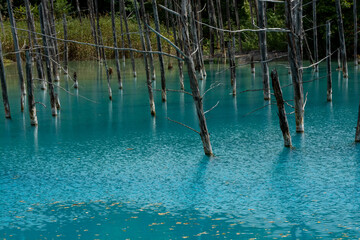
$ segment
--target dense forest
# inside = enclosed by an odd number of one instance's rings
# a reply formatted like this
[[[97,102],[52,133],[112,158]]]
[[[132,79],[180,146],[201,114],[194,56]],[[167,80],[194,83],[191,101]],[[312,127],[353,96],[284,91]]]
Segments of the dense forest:
[[[229,26],[226,16],[228,8],[230,10],[232,30],[237,29],[236,18],[237,14],[241,29],[247,28],[251,29],[257,27],[257,1],[253,0],[238,0],[236,1],[230,1],[231,7],[226,6],[228,1],[220,1],[224,28],[228,30]],[[325,24],[327,20],[331,20],[336,23],[336,15],[335,0],[318,0],[316,5],[317,21],[318,28],[319,56],[325,56],[325,52],[326,28]],[[76,23],[78,14],[76,0],[55,0],[54,5],[56,18],[61,22],[62,14],[71,15],[69,34],[70,38],[83,41],[90,41],[90,39],[84,39],[84,36],[77,35],[79,23]],[[349,58],[353,58],[354,40],[354,27],[353,17],[352,0],[342,0],[341,3],[343,13],[343,17],[347,50]],[[267,2],[266,7],[266,14],[268,27],[285,27],[284,5],[280,3]],[[313,48],[313,22],[312,13],[313,9],[312,0],[306,0],[303,4],[303,19],[304,29],[309,46],[312,51]],[[285,33],[274,32],[267,34],[268,51],[287,51],[287,43]],[[241,35],[241,49],[244,53],[258,49],[258,33],[244,32]],[[20,24],[26,20],[26,10],[22,0],[13,0],[14,8],[15,18]],[[108,22],[110,14],[110,0],[104,0],[99,4],[98,8],[104,22]],[[126,0],[125,3],[130,26],[134,25],[134,29],[136,29],[136,21],[133,1]],[[209,53],[210,38],[209,37],[209,28],[203,27],[203,42],[205,55]],[[201,18],[204,23],[210,24],[207,8],[207,0],[201,0],[201,6],[205,7],[201,10]],[[78,0],[80,11],[83,17],[88,16],[87,0]],[[0,5],[1,13],[6,25],[6,20],[8,16],[6,0],[1,0]],[[163,28],[165,28],[166,18],[165,10],[159,9],[159,18]],[[104,30],[104,42],[110,44],[112,37],[111,31]],[[76,55],[70,54],[70,59],[77,60],[82,60],[87,55],[80,52]],[[339,44],[339,38],[337,34],[332,34],[332,45],[334,50]],[[10,51],[12,46],[11,40],[7,41],[3,41],[3,49]],[[145,5],[147,13],[152,13],[151,1],[146,1]],[[82,26],[82,35],[92,35],[86,32],[88,23]],[[332,24],[331,27],[333,33],[338,33],[337,24]],[[76,29],[72,35],[71,25],[71,21],[75,21]],[[38,17],[37,8],[32,9],[35,17]],[[119,10],[119,1],[115,1],[115,9]],[[41,1],[37,0],[30,2],[34,5]],[[158,4],[165,4],[166,0],[160,0]],[[135,37],[134,42],[140,42]],[[109,51],[110,57],[113,57],[111,51]],[[232,7],[234,3],[238,9]],[[219,43],[215,47],[219,48]],[[105,23],[102,27],[106,28]],[[303,57],[308,58],[307,54]],[[154,14],[148,14],[152,17]],[[25,31],[23,36],[26,37]],[[155,38],[154,33],[152,37]]]

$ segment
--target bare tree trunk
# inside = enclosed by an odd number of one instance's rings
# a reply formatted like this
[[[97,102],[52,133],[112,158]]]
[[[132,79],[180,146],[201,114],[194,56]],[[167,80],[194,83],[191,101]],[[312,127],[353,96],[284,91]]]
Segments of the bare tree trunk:
[[[128,24],[126,12],[124,0],[120,0],[120,3],[122,7],[123,15],[122,13],[124,20],[125,28],[127,37],[128,45],[129,48],[132,48],[131,39],[130,37]],[[137,76],[136,72],[136,68],[135,64],[134,55],[132,51],[130,51],[131,63],[132,63],[133,75],[135,77]]]
[[[311,64],[315,63],[313,58],[312,53],[309,46],[306,35],[305,31],[303,29],[303,34],[305,46],[305,50],[307,51],[309,58]]]
[[[49,21],[49,25],[51,34],[53,38],[52,39],[54,49],[53,52],[53,60],[54,60],[58,63],[60,63],[59,50],[58,46],[57,39],[55,20],[55,16],[53,0],[50,0],[50,11],[47,11],[48,15],[47,18]],[[53,72],[55,79],[55,81],[60,81],[59,69],[61,68],[60,65],[53,64]]]
[[[2,30],[3,35],[5,36],[5,32],[4,28],[2,15],[0,11],[0,22]]]
[[[317,0],[313,0],[312,2],[313,8],[313,34],[314,52],[314,60],[316,64],[319,60],[318,57],[318,45],[317,28],[317,19],[316,4]],[[318,64],[317,64],[313,67],[315,67],[315,72],[317,72],[319,71],[319,67]]]
[[[45,73],[44,75],[42,60],[40,46],[38,43],[37,37],[35,33],[36,32],[34,20],[33,16],[31,12],[30,4],[29,0],[25,0],[25,3],[27,15],[27,20],[29,24],[29,30],[31,31],[31,35],[33,43],[33,46],[36,50],[36,65],[37,69],[38,77],[41,81],[41,89],[44,90],[46,89],[46,84]]]
[[[220,0],[215,0],[216,2],[218,14],[218,18],[219,26],[220,29],[224,29],[223,23],[222,12],[221,4]],[[220,37],[221,51],[222,56],[225,56],[225,45],[224,32],[222,31],[220,31],[219,34]]]
[[[263,90],[264,100],[270,100],[271,97],[270,92],[269,74],[269,70],[267,60],[267,51],[266,32],[264,31],[260,31],[259,34],[259,41],[261,57],[261,64],[263,72]],[[258,0],[258,7],[259,11],[258,22],[259,28],[263,29],[266,28],[267,24],[265,9],[265,2]]]
[[[287,147],[291,147],[292,145],[291,137],[288,124],[284,103],[282,92],[278,76],[276,69],[274,69],[271,74],[272,82],[274,93],[276,99],[278,110],[278,114],[280,125],[281,130],[283,135],[284,142],[284,146]]]
[[[109,100],[112,101],[112,91],[110,82],[110,78],[109,69],[107,63],[106,57],[105,50],[103,46],[102,32],[101,32],[99,15],[98,8],[98,0],[95,0],[95,11],[97,23],[97,30],[99,41],[101,54],[103,59],[104,64],[107,78],[107,82],[108,90]]]
[[[253,26],[256,26],[255,23],[254,13],[253,14],[254,10],[256,11],[254,12],[257,12],[256,9],[253,8],[256,8],[256,6],[253,6],[253,0],[248,0],[249,4],[250,10],[251,21]]]
[[[331,102],[332,100],[332,78],[331,73],[332,75],[331,64],[331,24],[330,26],[331,22],[329,21],[327,21],[326,26],[326,46],[327,64],[327,101]]]
[[[36,112],[36,105],[33,93],[33,89],[32,70],[32,66],[31,57],[29,49],[27,49],[26,52],[26,69],[27,85],[28,103],[30,119],[30,124],[37,127],[38,123]]]
[[[63,20],[64,36],[64,41],[65,39],[64,44],[64,70],[65,70],[64,74],[68,75],[68,44],[66,40],[68,39],[67,28],[67,23],[66,16],[67,15],[63,14]]]
[[[10,119],[11,117],[10,105],[9,105],[7,89],[6,81],[5,76],[5,69],[3,60],[2,47],[1,38],[0,40],[0,76],[2,92],[3,103],[4,105],[5,118],[6,118]]]
[[[95,50],[96,48],[96,55],[97,61],[100,61],[101,57],[100,58],[100,54],[101,56],[99,46],[97,33],[96,29],[95,16],[95,12],[94,7],[93,0],[87,0],[87,2],[89,10],[90,23],[93,37],[94,39],[94,44],[96,45]]]
[[[295,111],[296,129],[297,132],[304,132],[304,98],[302,80],[303,73],[302,66],[302,58],[303,54],[302,43],[302,0],[286,0],[285,4],[286,20],[287,26],[291,32],[287,34],[288,36],[288,40],[289,60],[292,77],[294,92]]]
[[[119,12],[121,33],[121,40],[122,48],[125,48],[124,32],[123,25],[123,13],[122,8],[121,1],[119,1]],[[125,52],[123,51],[121,51],[122,55],[122,59],[124,64],[125,64],[126,60]]]
[[[166,81],[165,76],[164,63],[163,56],[160,54],[158,54],[159,58],[160,66],[161,78],[162,96],[162,101],[165,102],[166,102]],[[152,0],[153,10],[154,14],[155,28],[158,33],[160,33],[160,29],[159,18],[158,13],[157,4],[156,0]],[[157,41],[158,51],[161,52],[162,52],[162,48],[161,39],[159,35],[156,35]]]
[[[251,55],[251,61],[250,59],[251,65],[251,73],[255,74],[255,68],[254,57],[255,56]]]
[[[357,20],[358,16],[357,9],[357,0],[353,0],[353,6],[354,24],[354,60],[355,66],[358,66],[358,59],[357,55],[358,47],[358,27]]]
[[[20,88],[21,92],[20,103],[22,113],[24,111],[25,99],[26,92],[25,87],[25,83],[23,74],[22,63],[20,52],[18,37],[16,26],[16,23],[13,14],[12,4],[10,0],[7,0],[9,19],[11,25],[11,29],[13,38],[14,48],[16,57],[17,67],[19,76]]]
[[[356,131],[355,142],[360,142],[360,103],[359,105],[358,118]]]
[[[174,18],[173,17],[171,14],[169,17],[168,11],[165,11],[166,27],[167,34],[170,35],[170,19]],[[168,69],[172,69],[173,67],[172,62],[172,58],[169,58],[168,67]],[[169,8],[169,1],[171,2],[171,0],[166,0],[165,1],[165,7]],[[170,44],[167,45],[168,47],[167,51],[170,55],[171,51],[171,48]]]
[[[203,144],[204,152],[207,155],[212,157],[213,153],[210,140],[210,136],[207,127],[205,115],[203,109],[203,105],[202,101],[203,99],[200,93],[196,76],[194,63],[191,54],[191,45],[189,31],[189,26],[193,25],[191,22],[195,20],[190,17],[192,16],[191,11],[192,13],[191,6],[189,0],[182,0],[181,5],[181,12],[182,32],[184,44],[184,51],[186,56],[185,60],[187,64],[188,73],[190,82],[190,86],[192,91],[193,98],[195,105],[198,118],[199,119],[200,135]]]
[[[172,26],[173,34],[175,45],[180,47],[180,49],[182,49],[182,45],[181,40],[179,40],[180,35],[177,35],[176,30],[177,21],[176,20],[174,16],[171,16],[171,22]],[[182,90],[184,90],[184,83],[183,66],[183,61],[179,60],[178,61],[179,72],[180,88]],[[170,0],[169,5],[170,9],[174,9],[173,8],[172,0]],[[180,58],[180,54],[177,50],[176,53],[176,54],[178,58]]]
[[[228,54],[230,69],[231,81],[232,91],[232,95],[235,96],[236,96],[236,71],[235,54],[235,36],[233,35],[231,41],[228,41]]]
[[[48,82],[48,88],[49,92],[51,109],[52,113],[53,116],[57,116],[57,111],[55,95],[53,83],[52,78],[50,56],[48,48],[48,37],[50,33],[47,32],[45,24],[46,22],[44,16],[45,18],[45,10],[42,2],[39,6],[40,23],[41,27],[41,31],[43,35],[42,40],[43,40],[44,52],[45,57],[47,74]]]
[[[238,2],[237,0],[233,0],[233,5],[235,13],[235,17],[237,28],[237,30],[240,30],[241,29],[240,22],[239,14],[238,9]],[[243,49],[242,51],[242,42],[241,33],[238,33],[239,48],[239,52],[242,53]]]
[[[115,5],[114,0],[111,0],[111,5],[112,27],[114,43],[115,53],[115,58],[117,71],[117,75],[118,79],[119,89],[122,89],[123,87],[122,82],[120,65],[119,56],[119,52],[117,44],[117,39],[115,21]]]
[[[156,115],[154,98],[153,94],[151,76],[150,77],[150,72],[147,55],[149,53],[143,53],[145,67],[147,84],[149,97],[150,108],[150,112],[152,116],[155,116]],[[138,24],[141,42],[142,47],[143,51],[147,51],[143,32],[141,23],[139,11],[137,3],[137,0],[134,0],[135,11]]]
[[[77,10],[80,23],[82,23],[81,12],[80,7],[79,0],[76,0],[76,6]]]
[[[344,78],[348,78],[348,71],[347,60],[346,47],[345,40],[343,23],[342,16],[340,1],[341,0],[335,0],[336,6],[337,15],[338,19],[338,27],[340,40],[341,48],[341,55],[343,74]]]

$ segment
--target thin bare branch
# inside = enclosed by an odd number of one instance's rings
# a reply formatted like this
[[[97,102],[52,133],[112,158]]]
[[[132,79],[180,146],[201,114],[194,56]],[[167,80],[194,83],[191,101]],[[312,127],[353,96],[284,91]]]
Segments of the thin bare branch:
[[[203,113],[206,114],[211,111],[218,106],[219,102],[219,100],[213,107]]]
[[[182,123],[171,119],[168,117],[167,118],[168,120],[183,126],[199,134],[200,136],[200,132]]]

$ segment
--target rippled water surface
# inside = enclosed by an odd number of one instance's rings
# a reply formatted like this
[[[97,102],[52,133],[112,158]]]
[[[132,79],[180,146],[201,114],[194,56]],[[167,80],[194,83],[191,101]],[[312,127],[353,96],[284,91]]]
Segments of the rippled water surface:
[[[360,238],[360,145],[354,144],[354,139],[360,91],[360,70],[349,63],[349,80],[344,79],[333,69],[333,103],[326,103],[326,77],[326,66],[321,64],[319,75],[307,69],[304,74],[304,81],[319,79],[304,84],[304,91],[308,92],[305,121],[305,134],[296,134],[294,115],[288,115],[294,149],[284,149],[278,122],[276,104],[259,109],[268,103],[262,100],[262,92],[246,92],[232,98],[227,65],[207,64],[208,78],[199,82],[202,92],[218,81],[223,84],[206,94],[203,107],[208,110],[219,101],[219,106],[206,115],[215,157],[204,157],[199,135],[171,121],[167,117],[198,129],[197,119],[191,97],[183,93],[168,92],[168,103],[162,103],[160,91],[155,93],[157,118],[150,117],[147,90],[141,60],[137,64],[139,78],[132,78],[130,63],[123,67],[124,89],[118,91],[115,75],[112,80],[113,101],[109,103],[104,69],[95,62],[75,62],[71,64],[72,71],[77,71],[80,85],[78,92],[73,89],[71,80],[62,77],[61,86],[71,93],[58,89],[62,107],[59,117],[51,117],[48,94],[36,87],[36,101],[43,102],[47,108],[37,104],[39,127],[30,127],[28,112],[20,113],[18,81],[15,64],[6,68],[13,120],[5,120],[2,104],[0,110],[0,239],[195,239],[226,238],[230,239],[271,238],[309,239],[320,238]],[[257,73],[252,77],[249,66],[237,68],[238,92],[248,89],[258,89],[262,87],[261,68],[257,66]],[[278,69],[282,86],[292,82],[283,63],[274,63],[269,66]],[[168,88],[179,89],[177,68],[166,72]],[[292,100],[292,86],[283,88],[285,99]],[[160,89],[160,72],[157,71],[156,89]],[[185,89],[189,90],[188,78]]]

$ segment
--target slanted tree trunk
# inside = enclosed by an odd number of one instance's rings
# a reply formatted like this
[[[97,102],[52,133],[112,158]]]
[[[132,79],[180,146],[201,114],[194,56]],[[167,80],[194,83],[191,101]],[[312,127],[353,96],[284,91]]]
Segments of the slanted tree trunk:
[[[145,53],[143,54],[145,67],[146,74],[146,78],[148,90],[150,107],[150,112],[152,116],[155,116],[156,115],[154,98],[153,94],[151,76],[150,77],[150,72],[147,55],[149,53]],[[138,7],[137,0],[134,0],[135,11],[139,29],[141,43],[143,51],[147,51],[147,50],[145,42],[144,35],[140,18],[140,16]]]
[[[288,40],[289,60],[292,77],[292,81],[294,90],[295,115],[296,125],[296,132],[304,132],[304,99],[302,79],[303,75],[302,64],[302,58],[303,54],[302,43],[302,0],[285,0],[285,11],[287,28],[291,30],[291,32],[287,33]]]
[[[5,69],[3,60],[2,47],[1,38],[0,41],[0,76],[2,92],[2,97],[4,106],[5,118],[11,119],[11,114],[10,107],[8,99],[7,86],[5,76]]]
[[[18,36],[17,32],[15,19],[13,15],[13,13],[12,4],[10,0],[7,0],[9,19],[11,26],[11,30],[13,38],[14,48],[16,57],[17,67],[19,76],[20,88],[21,92],[20,103],[22,113],[24,111],[25,99],[26,92],[25,89],[25,83],[23,74],[22,63],[20,52]]]
[[[358,66],[358,59],[357,55],[358,47],[358,27],[357,20],[358,16],[357,9],[357,0],[353,0],[353,6],[354,24],[354,62],[355,66]]]
[[[317,0],[313,0],[312,2],[313,8],[313,34],[314,52],[314,60],[316,64],[319,61],[318,56],[318,45],[317,28],[317,21],[316,4]],[[318,72],[319,70],[318,64],[317,64],[313,67],[315,67],[315,72]]]
[[[347,60],[346,47],[345,40],[343,23],[342,16],[340,1],[341,0],[335,0],[337,14],[338,20],[337,18],[338,24],[338,28],[340,40],[341,48],[341,57],[343,74],[344,78],[348,78],[348,71]]]
[[[280,126],[283,136],[284,142],[284,146],[287,147],[291,147],[292,145],[291,137],[288,124],[285,107],[284,106],[284,102],[281,88],[278,76],[276,69],[274,69],[271,74],[273,90],[274,90],[274,94],[276,99],[278,110],[278,114]]]
[[[329,21],[327,21],[326,26],[326,46],[327,64],[327,101],[331,102],[332,100],[332,79],[331,60],[331,22]]]
[[[115,21],[115,5],[114,0],[111,0],[111,7],[112,25],[113,37],[114,41],[114,45],[115,51],[114,49],[115,54],[115,58],[116,64],[117,74],[119,89],[122,89],[123,87],[122,82],[120,65],[119,56],[119,52],[117,44],[117,39]]]
[[[63,20],[64,36],[64,41],[65,39],[64,44],[64,74],[68,75],[68,45],[67,41],[68,37],[67,28],[67,23],[66,16],[67,15],[63,14]]]
[[[186,56],[185,60],[187,64],[187,67],[193,99],[195,104],[197,115],[199,120],[200,134],[201,139],[203,144],[204,152],[207,155],[212,157],[213,153],[210,140],[210,136],[208,131],[207,126],[205,115],[203,109],[203,102],[202,104],[203,99],[200,93],[197,80],[195,71],[195,67],[193,59],[191,55],[191,46],[189,30],[189,26],[194,25],[191,23],[195,20],[192,17],[192,10],[191,5],[189,0],[181,0],[181,14],[182,32],[184,44],[184,52]]]
[[[160,65],[161,78],[162,96],[162,101],[165,102],[166,102],[166,81],[165,76],[164,63],[163,56],[160,54],[158,54]],[[160,33],[160,28],[158,12],[156,0],[152,0],[153,9],[154,15],[155,27],[156,31]],[[162,52],[162,48],[161,39],[159,35],[156,35],[157,41],[158,51],[161,52]]]
[[[5,36],[5,32],[3,22],[3,20],[2,15],[0,10],[0,22],[2,30],[3,35]]]
[[[261,64],[263,72],[263,90],[264,100],[270,100],[271,96],[270,93],[269,74],[269,70],[267,60],[267,51],[266,32],[264,31],[260,31],[259,34],[259,41],[261,57]],[[264,29],[267,25],[265,9],[265,2],[258,0],[258,7],[259,11],[258,22],[259,28]]]
[[[131,38],[130,37],[128,24],[126,12],[124,0],[120,0],[120,3],[122,7],[122,14],[124,21],[126,33],[128,44],[128,48],[132,48]],[[134,55],[132,51],[130,51],[131,62],[133,71],[133,76],[135,77],[137,76],[135,62]]]
[[[52,116],[57,116],[57,111],[55,95],[53,83],[52,78],[51,67],[49,49],[50,44],[48,44],[48,38],[49,34],[46,29],[45,22],[46,24],[45,17],[45,13],[43,4],[42,2],[39,6],[40,23],[41,27],[41,31],[43,35],[42,38],[43,43],[44,51],[46,66],[46,70],[47,74],[49,95],[50,97],[50,101]]]
[[[42,60],[40,46],[38,43],[37,37],[35,33],[36,32],[34,20],[33,16],[31,12],[30,4],[29,0],[25,0],[25,4],[26,8],[28,25],[29,29],[31,32],[31,36],[33,44],[33,46],[36,50],[36,65],[37,69],[38,77],[41,81],[41,89],[44,90],[46,89],[46,84],[45,73],[44,75]]]
[[[26,69],[27,85],[28,103],[30,119],[30,124],[33,126],[37,126],[38,124],[37,116],[36,111],[36,106],[34,97],[33,93],[33,89],[32,70],[32,64],[31,57],[29,49],[27,49],[25,53],[26,53]]]
[[[303,31],[303,35],[305,46],[305,50],[306,50],[311,64],[315,63],[313,58],[312,53],[311,51],[308,43],[306,34],[304,30]]]

